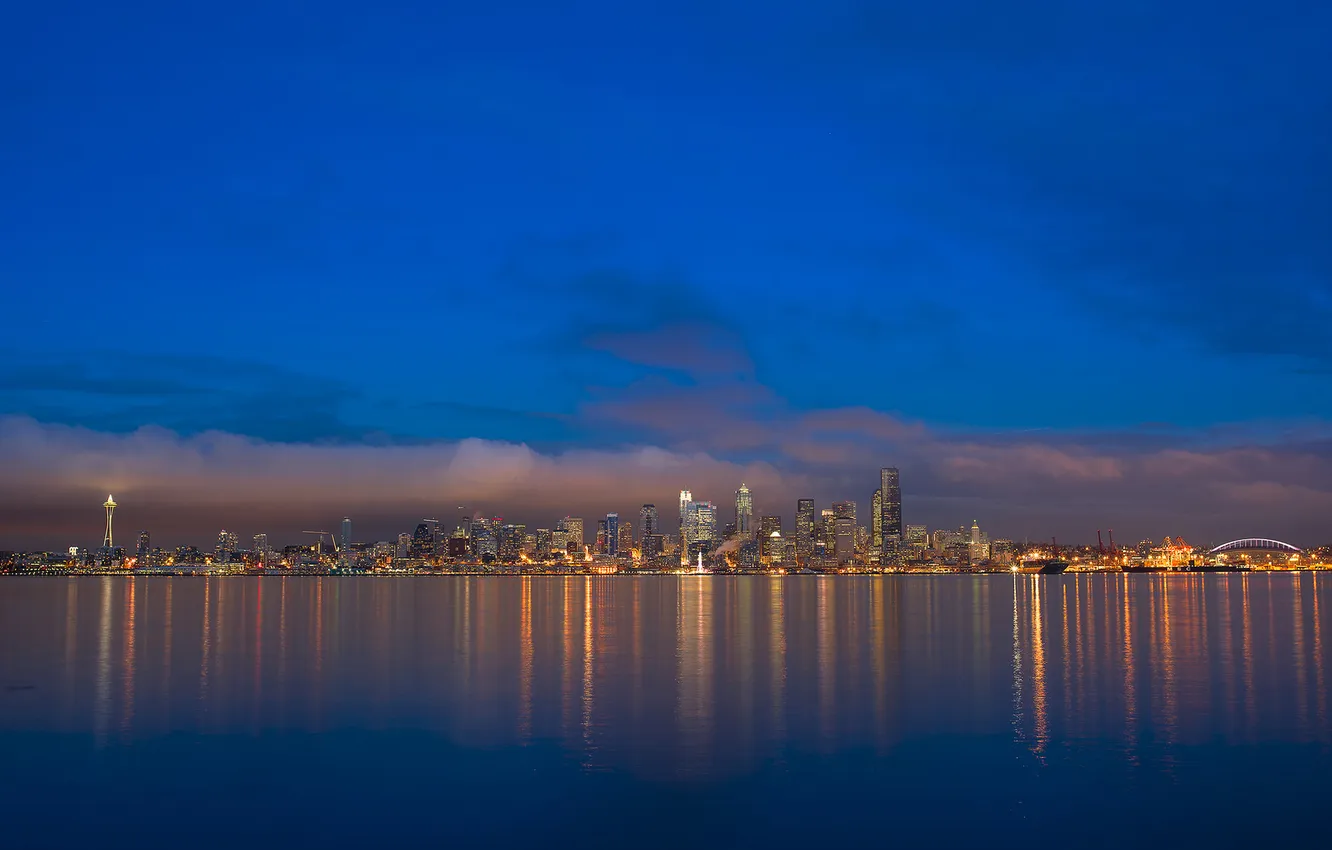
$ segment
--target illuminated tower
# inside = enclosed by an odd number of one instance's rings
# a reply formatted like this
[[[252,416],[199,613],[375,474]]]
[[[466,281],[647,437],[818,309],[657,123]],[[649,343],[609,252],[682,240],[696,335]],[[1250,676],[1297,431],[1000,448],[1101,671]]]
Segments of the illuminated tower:
[[[884,553],[897,553],[902,542],[902,501],[898,468],[881,468],[881,522],[882,548]]]
[[[735,494],[735,524],[737,533],[743,538],[752,536],[753,509],[751,492],[743,482]]]
[[[679,517],[680,515],[679,530],[678,528],[682,550],[685,544],[686,515],[688,511],[688,506],[693,499],[691,491],[687,490],[681,490],[679,497]]]
[[[109,549],[113,548],[113,513],[117,505],[112,496],[108,494],[108,498],[104,504],[106,515],[106,524],[104,538],[103,547]]]

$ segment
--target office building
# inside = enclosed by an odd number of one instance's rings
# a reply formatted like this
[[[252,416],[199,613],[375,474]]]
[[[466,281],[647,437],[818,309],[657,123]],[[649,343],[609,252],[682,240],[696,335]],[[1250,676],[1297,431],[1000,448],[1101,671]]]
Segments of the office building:
[[[872,497],[872,545],[875,551],[877,552],[882,550],[882,541],[883,537],[882,532],[882,490],[877,488]]]
[[[743,482],[735,494],[735,533],[742,537],[750,537],[753,533],[753,505],[751,492]]]
[[[896,467],[881,468],[881,522],[882,548],[884,553],[896,553],[900,548],[903,540],[902,527],[902,506],[899,471]]]
[[[566,533],[568,537],[568,541],[567,545],[573,547],[581,555],[584,549],[585,544],[584,535],[584,523],[582,518],[578,517],[567,516],[561,521],[560,526]]]
[[[526,527],[522,524],[504,524],[498,528],[497,555],[499,560],[508,563],[514,563],[519,562],[526,536]]]
[[[222,563],[230,561],[235,553],[239,550],[238,541],[238,537],[234,532],[229,532],[224,529],[219,533],[215,550],[214,561]]]
[[[605,553],[615,558],[619,553],[619,520],[618,513],[613,512],[606,514],[605,525]]]
[[[150,535],[148,531],[144,530],[139,533],[136,550],[136,556],[142,563],[146,558],[150,551]]]
[[[840,563],[847,563],[853,559],[855,551],[855,525],[851,518],[843,516],[833,516],[833,546],[832,550],[836,559]]]
[[[633,548],[633,528],[632,523],[626,522],[619,525],[618,534],[618,542],[616,554],[620,557],[631,557]]]
[[[717,541],[716,506],[711,502],[703,501],[699,502],[691,501],[686,507],[685,538],[685,547],[688,560],[692,563],[700,552],[707,554],[713,549]]]
[[[648,535],[661,533],[659,516],[657,508],[654,504],[643,504],[640,510],[640,522],[641,534],[644,538]]]
[[[686,527],[688,506],[692,503],[693,499],[691,491],[687,490],[681,490],[679,496],[679,508],[680,514],[679,518],[678,539],[684,544],[687,540]]]
[[[801,558],[808,558],[812,552],[814,543],[815,508],[813,499],[798,499],[795,526],[795,540],[797,556]]]
[[[349,565],[353,562],[352,549],[352,521],[345,516],[341,523],[340,531],[339,552],[339,560],[345,565]]]

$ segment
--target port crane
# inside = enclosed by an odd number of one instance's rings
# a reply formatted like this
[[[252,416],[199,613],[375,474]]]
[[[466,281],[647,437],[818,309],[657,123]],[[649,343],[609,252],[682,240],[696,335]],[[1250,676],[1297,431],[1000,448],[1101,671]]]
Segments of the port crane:
[[[335,555],[338,551],[337,540],[331,532],[325,531],[302,531],[301,534],[308,534],[317,535],[316,540],[316,557],[322,557],[322,546],[323,536],[327,535],[332,545]]]

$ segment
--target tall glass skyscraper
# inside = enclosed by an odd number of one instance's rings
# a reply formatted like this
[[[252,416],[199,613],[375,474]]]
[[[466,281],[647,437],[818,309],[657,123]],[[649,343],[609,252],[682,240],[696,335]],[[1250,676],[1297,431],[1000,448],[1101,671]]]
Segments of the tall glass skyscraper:
[[[881,468],[881,517],[882,549],[885,553],[899,551],[902,543],[902,508],[899,472],[897,468]]]
[[[795,526],[795,536],[797,555],[802,558],[806,558],[813,552],[814,542],[815,508],[813,499],[798,499]]]
[[[618,513],[607,513],[605,522],[606,530],[606,550],[609,555],[616,556],[619,554],[619,520]]]
[[[660,533],[658,510],[654,504],[645,504],[641,506],[640,515],[640,520],[641,534],[644,538],[648,535]]]
[[[753,515],[752,494],[743,482],[735,494],[735,526],[737,534],[744,539],[753,535]]]

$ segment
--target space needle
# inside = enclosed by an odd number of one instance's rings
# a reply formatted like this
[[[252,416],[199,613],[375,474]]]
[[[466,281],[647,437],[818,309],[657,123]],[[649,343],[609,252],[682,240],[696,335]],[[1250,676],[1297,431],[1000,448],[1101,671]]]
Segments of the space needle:
[[[106,524],[103,547],[107,549],[113,548],[113,537],[112,520],[114,510],[118,504],[114,501],[113,496],[109,494],[104,506],[106,513]]]

